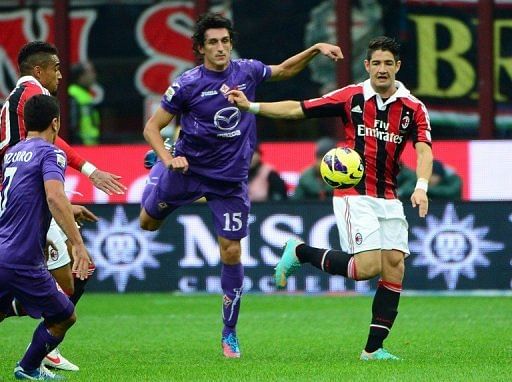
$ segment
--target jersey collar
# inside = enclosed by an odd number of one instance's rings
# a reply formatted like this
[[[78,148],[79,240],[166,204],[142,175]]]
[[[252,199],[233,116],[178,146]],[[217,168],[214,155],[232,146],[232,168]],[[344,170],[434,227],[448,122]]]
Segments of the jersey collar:
[[[384,102],[382,98],[373,88],[370,83],[370,79],[368,79],[363,82],[363,90],[365,102],[366,101],[375,96],[377,102],[377,106],[379,110],[383,110],[389,104],[396,101],[399,98],[406,97],[410,97],[410,91],[399,81],[395,81],[396,92]]]
[[[27,75],[28,76],[23,76],[17,81],[16,86],[17,87],[23,83],[28,82],[30,82],[36,85],[41,89],[42,93],[46,95],[50,95],[49,91],[41,85],[41,84],[35,77]]]

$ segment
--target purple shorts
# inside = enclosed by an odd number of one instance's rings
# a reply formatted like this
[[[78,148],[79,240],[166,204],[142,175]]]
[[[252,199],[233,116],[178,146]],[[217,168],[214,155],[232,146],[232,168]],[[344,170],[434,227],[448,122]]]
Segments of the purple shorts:
[[[158,162],[150,174],[150,179],[143,194],[142,205],[146,212],[155,219],[162,220],[179,207],[192,203],[204,196],[214,218],[215,229],[216,235],[232,240],[239,240],[248,235],[248,216],[250,208],[250,202],[248,196],[248,187],[246,182],[230,182],[209,180],[190,173],[185,174],[156,167],[160,162]],[[155,182],[157,174],[159,179]]]
[[[39,318],[43,317],[46,321],[53,322],[60,322],[65,320],[71,316],[74,310],[74,305],[64,293],[60,292],[57,288],[55,280],[47,269],[29,270],[13,269],[0,267],[0,311],[7,312],[13,298],[16,298],[21,304],[29,316],[35,318]]]

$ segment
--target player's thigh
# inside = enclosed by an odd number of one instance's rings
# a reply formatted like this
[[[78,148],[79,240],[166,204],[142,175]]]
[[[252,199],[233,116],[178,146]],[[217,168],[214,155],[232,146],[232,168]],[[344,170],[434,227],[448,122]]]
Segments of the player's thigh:
[[[231,240],[239,240],[246,236],[248,232],[248,218],[250,207],[250,203],[247,190],[247,185],[242,182],[225,187],[217,192],[209,192],[205,194],[208,205],[212,212],[215,227],[215,231],[218,236]]]
[[[150,171],[147,178],[142,195],[141,200],[141,205],[145,205],[144,204],[147,198],[158,183],[160,176],[167,170],[164,165],[161,161],[157,161]]]
[[[189,175],[169,170],[165,170],[160,176],[156,185],[151,190],[142,204],[143,210],[140,216],[141,224],[146,221],[151,222],[160,222],[165,219],[168,215],[181,206],[189,204],[203,196],[200,180],[193,175]]]
[[[70,264],[63,265],[64,266],[50,270],[50,272],[60,287],[66,295],[71,296],[74,292],[74,280]]]
[[[410,253],[408,245],[408,224],[404,212],[402,203],[398,200],[388,200],[386,201],[381,201],[385,206],[385,217],[380,220],[381,227],[382,249],[385,250],[396,250],[402,252],[407,257]]]
[[[57,224],[53,218],[49,229],[47,233],[47,240],[51,242],[54,247],[49,249],[48,254],[47,266],[50,271],[63,267],[70,264],[71,260],[68,249],[67,242],[66,244],[67,238],[61,228]]]
[[[373,251],[381,248],[380,225],[378,217],[372,205],[365,198],[356,196],[354,197],[351,196],[347,197],[333,197],[333,208],[339,233],[341,249],[345,252],[351,254],[367,251]]]
[[[67,296],[58,290],[54,279],[47,269],[25,271],[19,270],[14,271],[16,278],[11,282],[12,292],[14,296],[21,304],[29,316],[36,318],[43,318],[49,322],[60,322],[69,318],[74,313],[74,306]]]
[[[401,284],[403,279],[405,270],[405,266],[404,262],[405,256],[404,252],[397,250],[382,250],[382,270],[381,274],[383,280],[394,283]]]

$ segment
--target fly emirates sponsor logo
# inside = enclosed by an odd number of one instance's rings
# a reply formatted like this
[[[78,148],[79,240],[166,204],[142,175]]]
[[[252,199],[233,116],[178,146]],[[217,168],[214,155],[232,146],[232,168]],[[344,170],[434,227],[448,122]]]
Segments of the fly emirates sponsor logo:
[[[403,136],[388,131],[389,129],[389,123],[384,122],[379,120],[375,120],[373,127],[368,127],[363,124],[357,124],[357,136],[366,136],[375,137],[376,139],[397,144],[401,144],[403,140]]]

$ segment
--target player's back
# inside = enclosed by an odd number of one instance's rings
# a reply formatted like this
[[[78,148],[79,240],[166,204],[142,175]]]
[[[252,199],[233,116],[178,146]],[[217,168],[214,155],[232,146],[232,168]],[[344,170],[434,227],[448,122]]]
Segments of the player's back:
[[[0,196],[0,266],[23,269],[44,267],[45,261],[42,251],[46,241],[46,233],[50,224],[51,216],[46,199],[44,180],[52,179],[63,180],[63,174],[66,163],[65,156],[62,151],[41,138],[31,138],[18,143],[6,151],[2,171],[3,177],[2,190]]]
[[[24,124],[23,115],[24,105],[29,98],[37,94],[50,94],[33,76],[24,76],[19,79],[14,90],[12,91],[2,107],[0,114],[0,162],[7,148],[14,145],[26,137],[26,129]]]

